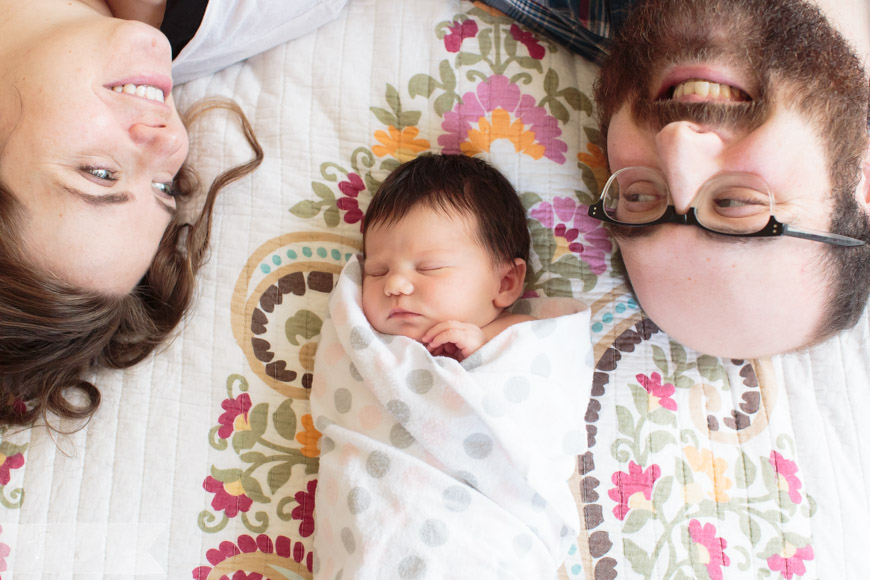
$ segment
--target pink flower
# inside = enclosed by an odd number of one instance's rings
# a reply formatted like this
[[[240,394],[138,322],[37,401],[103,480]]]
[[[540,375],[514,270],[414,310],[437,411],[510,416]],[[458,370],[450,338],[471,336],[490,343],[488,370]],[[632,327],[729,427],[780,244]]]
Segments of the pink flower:
[[[365,185],[360,176],[355,173],[348,173],[348,181],[343,181],[338,184],[338,188],[345,197],[339,198],[336,203],[338,208],[346,212],[344,219],[346,223],[351,224],[362,221],[363,213],[359,206],[358,194],[365,189]]]
[[[616,487],[608,491],[608,496],[619,504],[612,511],[619,520],[623,520],[631,509],[636,508],[651,509],[650,501],[653,487],[656,480],[660,477],[661,471],[660,467],[654,464],[645,470],[633,461],[629,461],[629,472],[618,472],[613,474],[612,481]],[[641,493],[643,498],[634,496]]]
[[[658,372],[654,372],[648,377],[642,374],[636,375],[636,379],[640,382],[641,386],[651,395],[656,398],[659,405],[672,411],[677,411],[677,405],[675,401],[669,397],[675,393],[675,385],[668,383],[663,385],[661,376]]]
[[[557,247],[553,257],[554,262],[568,251],[575,253],[586,263],[594,274],[601,275],[607,270],[606,256],[612,249],[612,243],[607,231],[599,221],[588,217],[588,207],[577,203],[572,197],[555,197],[552,203],[544,202],[531,209],[530,216],[552,231],[557,239]]]
[[[516,41],[522,43],[527,49],[531,57],[537,60],[541,60],[544,56],[546,51],[543,46],[539,44],[537,40],[531,32],[521,30],[517,24],[511,24],[510,33]]]
[[[11,551],[10,546],[0,541],[0,572],[3,572],[7,570],[7,564],[5,559],[10,555]],[[0,526],[0,532],[2,532],[2,526]]]
[[[803,576],[806,572],[805,561],[814,560],[814,553],[812,547],[808,545],[801,548],[796,548],[787,542],[782,553],[772,555],[767,560],[767,564],[771,571],[778,572],[787,580],[791,580],[793,576]]]
[[[314,523],[313,514],[315,507],[315,493],[318,481],[312,480],[307,483],[307,491],[300,491],[295,494],[295,501],[299,504],[291,513],[293,520],[301,520],[299,531],[301,537],[307,537],[313,534],[314,530]]]
[[[467,19],[461,22],[455,20],[452,25],[448,27],[449,32],[444,39],[445,48],[448,52],[455,53],[459,52],[463,40],[467,38],[474,38],[478,32],[478,26],[475,20]]]
[[[243,393],[234,399],[226,399],[220,404],[225,411],[219,418],[218,421],[221,426],[218,432],[218,436],[224,439],[229,438],[234,431],[251,430],[248,421],[248,413],[252,406],[251,399],[247,393]]]
[[[206,491],[215,494],[210,505],[217,511],[224,511],[225,515],[231,518],[236,516],[239,512],[247,512],[254,501],[245,494],[240,480],[228,483],[224,483],[211,476],[209,476],[204,480],[203,487]]]
[[[463,95],[461,103],[457,104],[453,111],[445,112],[442,127],[447,133],[438,137],[438,142],[443,148],[442,153],[457,154],[463,153],[462,144],[466,142],[474,126],[479,126],[499,108],[521,122],[522,127],[517,127],[518,139],[525,135],[531,134],[536,145],[540,146],[542,155],[555,162],[562,164],[566,161],[564,154],[567,150],[567,144],[557,138],[562,134],[557,120],[546,112],[545,108],[537,106],[535,96],[522,93],[520,87],[502,75],[495,75],[479,84],[474,92],[468,92]]]
[[[721,567],[730,565],[730,560],[724,552],[727,543],[725,539],[716,536],[716,529],[714,525],[709,523],[703,525],[697,520],[692,519],[689,524],[690,537],[695,544],[695,549],[698,561],[705,565],[711,580],[722,580],[723,576]]]
[[[789,497],[793,503],[797,504],[801,503],[802,499],[799,491],[802,487],[802,483],[796,475],[798,468],[795,462],[790,460],[785,459],[782,455],[775,451],[771,451],[769,460],[779,477],[779,484],[780,489],[787,489]]]
[[[6,456],[0,453],[0,485],[7,485],[11,479],[11,470],[21,468],[25,462],[24,454],[18,453],[8,456]]]

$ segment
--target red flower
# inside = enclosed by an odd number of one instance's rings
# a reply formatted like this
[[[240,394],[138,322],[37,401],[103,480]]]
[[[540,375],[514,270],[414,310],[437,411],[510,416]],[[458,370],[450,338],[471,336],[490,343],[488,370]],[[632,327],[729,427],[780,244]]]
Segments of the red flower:
[[[236,516],[239,511],[246,512],[249,510],[253,502],[244,492],[241,481],[226,483],[220,481],[209,475],[204,481],[203,488],[207,491],[215,494],[210,505],[217,511],[224,511],[225,515],[231,518]]]
[[[307,491],[300,491],[295,494],[295,501],[299,504],[291,513],[293,520],[301,520],[299,532],[302,537],[308,537],[314,533],[314,523],[313,514],[315,507],[315,493],[318,481],[312,480],[307,483]]]
[[[449,33],[445,36],[444,41],[445,47],[448,52],[454,53],[459,52],[462,42],[465,38],[472,38],[476,36],[478,32],[478,26],[475,20],[467,19],[461,22],[455,20],[453,25],[448,27]]]
[[[0,541],[0,572],[3,572],[7,570],[7,566],[5,558],[8,557],[11,552],[11,548],[6,544]],[[0,532],[2,532],[2,526],[0,526]]]
[[[541,60],[545,54],[545,49],[537,40],[531,32],[521,30],[517,24],[511,24],[510,33],[516,41],[522,43],[527,49],[531,57],[537,60]]]
[[[11,470],[19,468],[23,466],[25,462],[24,454],[18,453],[10,456],[6,456],[0,453],[0,485],[7,485],[11,479]]]
[[[796,475],[798,468],[795,462],[790,460],[785,459],[782,455],[775,451],[771,451],[769,460],[776,472],[780,476],[779,487],[782,489],[787,489],[789,497],[793,503],[797,504],[801,503],[802,499],[799,491],[802,487],[802,483]]]
[[[248,413],[252,406],[251,399],[247,393],[243,393],[234,399],[227,399],[223,401],[221,405],[225,412],[219,417],[218,421],[221,426],[218,432],[219,437],[226,439],[230,437],[234,431],[251,430],[248,421]]]
[[[636,375],[636,379],[640,382],[641,386],[651,395],[655,397],[660,406],[673,411],[677,411],[677,405],[675,401],[669,397],[675,393],[675,385],[668,383],[663,385],[661,376],[658,372],[654,372],[648,377],[642,374]]]
[[[246,554],[258,552],[265,554],[274,554],[280,558],[291,559],[300,565],[305,559],[305,565],[310,572],[313,566],[312,554],[306,551],[305,547],[301,542],[293,543],[287,536],[279,536],[273,541],[268,535],[262,534],[254,538],[249,535],[239,536],[237,542],[224,541],[220,543],[218,548],[207,550],[206,557],[211,566],[201,566],[193,570],[192,576],[194,580],[206,580],[213,567],[217,566],[223,562],[240,554]],[[258,573],[246,574],[243,570],[236,570],[231,580],[260,580],[264,577]],[[230,580],[230,576],[224,575],[220,580]]]
[[[803,576],[806,572],[805,561],[814,559],[814,553],[812,547],[808,545],[801,548],[797,548],[786,542],[783,552],[770,556],[767,560],[767,564],[771,571],[778,572],[787,580],[791,580],[794,575]]]
[[[360,192],[365,189],[365,185],[360,176],[354,173],[348,173],[348,181],[343,181],[338,184],[339,189],[345,197],[339,198],[336,203],[337,207],[346,212],[344,219],[346,223],[351,224],[359,222],[363,217],[363,213],[359,206],[357,197]]]
[[[654,482],[660,477],[661,472],[660,467],[654,464],[645,470],[631,460],[629,466],[629,472],[618,472],[613,474],[612,481],[616,487],[609,490],[608,494],[610,498],[619,503],[613,510],[614,515],[620,520],[624,520],[631,508],[642,507],[643,503],[633,496],[641,492],[645,501],[650,502]]]
[[[716,537],[716,529],[714,525],[709,523],[703,525],[697,520],[692,519],[689,524],[690,537],[695,544],[696,560],[705,565],[711,580],[722,580],[723,576],[721,567],[730,565],[730,560],[724,552],[727,543],[724,538]]]

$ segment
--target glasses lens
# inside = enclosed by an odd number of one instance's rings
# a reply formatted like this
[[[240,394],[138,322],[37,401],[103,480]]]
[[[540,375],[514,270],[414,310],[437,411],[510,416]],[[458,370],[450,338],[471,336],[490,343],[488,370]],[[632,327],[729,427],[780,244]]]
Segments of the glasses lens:
[[[751,234],[763,230],[772,214],[772,201],[767,184],[755,175],[735,173],[714,177],[705,184],[695,200],[695,209],[698,222],[709,229],[719,232],[731,234]]]
[[[669,200],[667,187],[663,177],[657,172],[651,169],[642,167],[628,167],[614,173],[606,184],[603,199],[604,210],[608,217],[617,222],[628,224],[643,224],[655,221],[665,213]]]

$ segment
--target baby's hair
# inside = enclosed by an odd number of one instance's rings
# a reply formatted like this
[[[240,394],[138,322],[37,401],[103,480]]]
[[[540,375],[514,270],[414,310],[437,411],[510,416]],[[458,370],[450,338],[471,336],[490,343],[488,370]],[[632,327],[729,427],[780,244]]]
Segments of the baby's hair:
[[[527,226],[525,211],[514,188],[501,172],[483,160],[463,155],[445,154],[422,154],[415,159],[402,164],[387,177],[374,196],[366,212],[363,225],[363,250],[365,246],[366,232],[372,227],[397,223],[419,204],[452,215],[458,214],[473,217],[477,224],[477,234],[480,244],[489,252],[495,264],[510,262],[517,258],[529,261],[530,236]]]

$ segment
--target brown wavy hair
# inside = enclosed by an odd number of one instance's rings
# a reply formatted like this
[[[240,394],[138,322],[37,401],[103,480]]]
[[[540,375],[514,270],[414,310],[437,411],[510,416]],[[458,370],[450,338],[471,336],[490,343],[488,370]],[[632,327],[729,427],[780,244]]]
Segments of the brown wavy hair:
[[[88,419],[98,408],[101,398],[98,388],[84,377],[99,367],[122,369],[137,364],[166,340],[182,319],[192,302],[196,274],[204,263],[209,242],[212,213],[218,193],[228,184],[252,172],[263,160],[263,151],[246,116],[235,102],[223,99],[207,99],[197,103],[182,118],[187,127],[209,111],[225,109],[237,117],[247,140],[254,152],[253,158],[218,175],[208,189],[202,209],[193,223],[183,223],[178,216],[167,226],[149,270],[128,295],[110,295],[71,286],[31,263],[21,250],[17,228],[21,215],[21,207],[11,191],[0,183],[0,349],[0,424],[29,425],[41,417],[50,426],[50,417],[77,420]],[[201,191],[199,179],[186,162],[174,181],[180,201],[193,201]]]

